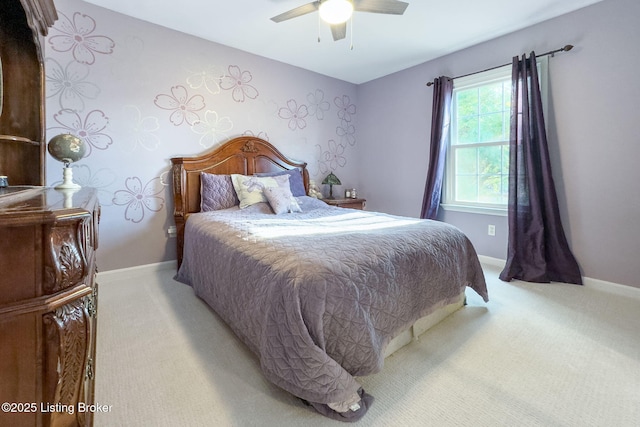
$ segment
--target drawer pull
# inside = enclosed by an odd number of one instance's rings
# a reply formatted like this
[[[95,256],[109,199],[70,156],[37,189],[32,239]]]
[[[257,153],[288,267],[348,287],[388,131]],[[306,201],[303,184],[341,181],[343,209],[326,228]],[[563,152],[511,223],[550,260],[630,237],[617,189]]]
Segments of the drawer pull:
[[[90,356],[87,360],[86,372],[85,379],[89,380],[93,380],[94,376],[93,364],[93,360]]]
[[[87,313],[91,318],[95,318],[97,313],[96,301],[96,297],[95,290],[94,291],[91,295],[86,296],[84,302],[85,302],[85,306]]]

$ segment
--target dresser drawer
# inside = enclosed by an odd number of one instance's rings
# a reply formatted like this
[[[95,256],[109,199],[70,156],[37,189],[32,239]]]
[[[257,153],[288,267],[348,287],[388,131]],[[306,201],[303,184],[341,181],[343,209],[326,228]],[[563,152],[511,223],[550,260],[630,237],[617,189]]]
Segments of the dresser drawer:
[[[346,198],[342,199],[324,199],[325,202],[330,205],[345,208],[364,210],[366,206],[366,199],[359,198],[355,199]]]

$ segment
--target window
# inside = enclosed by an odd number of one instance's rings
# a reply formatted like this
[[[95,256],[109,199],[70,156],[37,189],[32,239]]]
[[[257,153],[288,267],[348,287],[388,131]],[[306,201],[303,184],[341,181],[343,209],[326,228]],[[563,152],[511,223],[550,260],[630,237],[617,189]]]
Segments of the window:
[[[511,99],[511,64],[497,69],[454,80],[450,142],[447,152],[447,159],[443,208],[449,209],[506,215],[508,199],[510,115]],[[538,64],[543,98],[545,93],[542,85],[546,71],[546,57],[538,58]]]

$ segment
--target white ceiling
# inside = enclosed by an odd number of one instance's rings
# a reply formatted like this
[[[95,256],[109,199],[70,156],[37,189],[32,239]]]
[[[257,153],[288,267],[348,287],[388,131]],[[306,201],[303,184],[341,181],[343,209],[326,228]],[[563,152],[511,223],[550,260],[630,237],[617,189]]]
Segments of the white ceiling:
[[[398,16],[356,12],[353,18],[353,50],[350,50],[350,29],[348,24],[346,39],[334,42],[327,24],[318,24],[318,15],[314,13],[279,23],[271,22],[271,17],[311,1],[307,0],[182,0],[178,1],[138,0],[84,0],[90,3],[137,18],[232,47],[356,84],[362,83],[436,58],[598,2],[603,0],[404,0],[409,3],[404,15]]]

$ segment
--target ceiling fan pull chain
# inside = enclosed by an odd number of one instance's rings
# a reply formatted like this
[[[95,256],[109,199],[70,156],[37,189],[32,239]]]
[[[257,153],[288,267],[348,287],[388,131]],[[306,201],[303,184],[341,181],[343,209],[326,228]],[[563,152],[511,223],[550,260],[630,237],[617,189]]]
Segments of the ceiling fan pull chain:
[[[320,36],[321,24],[321,19],[319,13],[318,16],[318,36],[317,40],[319,44],[321,40]]]
[[[353,40],[353,14],[350,19],[350,50],[352,50],[354,49]]]

